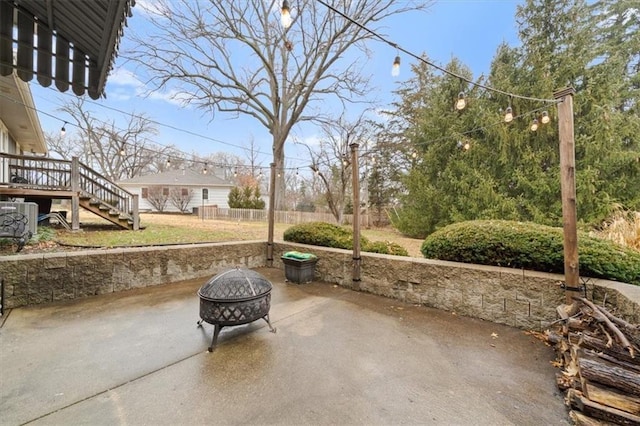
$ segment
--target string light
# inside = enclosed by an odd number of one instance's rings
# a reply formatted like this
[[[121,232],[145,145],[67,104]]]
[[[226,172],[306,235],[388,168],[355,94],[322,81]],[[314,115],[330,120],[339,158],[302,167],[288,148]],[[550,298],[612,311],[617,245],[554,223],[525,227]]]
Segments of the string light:
[[[205,163],[205,165],[203,169],[203,174],[207,174],[208,172],[208,163]]]
[[[509,122],[513,121],[513,111],[511,106],[508,106],[505,112],[504,121],[507,123],[511,123]]]
[[[121,156],[125,156],[126,153],[125,148],[125,144],[123,143],[119,151],[119,155]]]
[[[65,121],[60,131],[61,138],[62,136],[63,138],[66,134],[66,127],[65,127],[68,123]]]
[[[538,122],[537,118],[534,118],[531,125],[530,130],[533,132],[537,131],[538,127]]]
[[[169,156],[167,159],[166,166],[169,167],[171,166],[171,159]]]
[[[550,121],[550,117],[547,111],[543,111],[542,114],[541,122],[544,124],[548,124]]]
[[[465,94],[461,91],[458,95],[458,98],[455,105],[455,108],[459,111],[463,110],[466,106]]]
[[[414,150],[413,152],[412,150],[411,157],[415,159],[415,157],[416,159],[418,155],[416,151]]]
[[[289,4],[287,0],[283,0],[281,10],[281,20],[282,26],[286,29],[287,29],[291,26],[292,22],[292,21]]]
[[[399,76],[400,72],[400,66],[401,60],[399,55],[395,57],[392,67],[391,74],[394,78],[395,77]]]
[[[234,169],[234,177],[237,177],[238,175],[237,167],[235,168]]]

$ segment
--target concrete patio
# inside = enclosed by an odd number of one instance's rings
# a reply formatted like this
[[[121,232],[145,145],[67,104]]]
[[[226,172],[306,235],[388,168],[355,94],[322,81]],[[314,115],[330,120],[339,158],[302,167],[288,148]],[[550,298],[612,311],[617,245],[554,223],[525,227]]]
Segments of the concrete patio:
[[[207,280],[193,280],[54,304],[15,309],[0,320],[0,424],[183,425],[210,424],[391,424],[558,425],[569,424],[567,411],[555,384],[552,349],[518,329],[349,290],[325,283],[298,285],[285,283],[281,269],[257,269],[274,284],[270,317],[278,333],[271,333],[262,319],[249,325],[223,328],[215,352],[207,353],[214,327],[197,328],[198,306],[197,289]]]

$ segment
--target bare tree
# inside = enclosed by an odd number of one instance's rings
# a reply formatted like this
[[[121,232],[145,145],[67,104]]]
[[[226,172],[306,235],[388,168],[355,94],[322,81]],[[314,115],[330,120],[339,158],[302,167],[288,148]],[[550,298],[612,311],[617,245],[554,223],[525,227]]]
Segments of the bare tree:
[[[156,129],[145,117],[134,114],[127,116],[128,121],[124,128],[117,127],[114,120],[108,122],[97,119],[87,107],[82,98],[72,98],[60,109],[72,117],[71,121],[76,131],[71,132],[71,125],[67,124],[68,132],[64,137],[57,135],[47,135],[47,142],[50,150],[63,158],[68,159],[74,156],[109,179],[115,181],[133,177],[158,170],[154,167],[154,161],[163,156],[173,148],[169,147],[160,147],[149,142],[147,138],[157,133]]]
[[[148,10],[153,30],[146,26],[144,34],[133,36],[136,46],[128,55],[131,60],[136,61],[149,72],[149,78],[155,89],[166,89],[177,99],[214,113],[218,111],[251,116],[265,127],[272,136],[273,161],[277,170],[284,171],[284,145],[294,125],[304,121],[321,122],[326,120],[321,101],[333,100],[344,105],[356,102],[366,102],[370,79],[365,69],[366,61],[362,56],[370,54],[365,42],[375,38],[373,34],[315,0],[301,0],[295,4],[293,25],[285,29],[280,25],[280,0],[173,0],[154,3],[153,10]],[[428,8],[430,1],[361,0],[357,1],[324,0],[360,24],[378,32],[384,20],[390,16]],[[276,178],[273,206],[281,209],[284,198],[285,182],[284,172]],[[362,55],[346,55],[351,48],[359,49]]]
[[[168,188],[164,188],[161,186],[150,186],[147,191],[147,201],[159,212],[163,212],[166,206],[167,202],[169,198],[169,193]]]
[[[372,127],[365,118],[363,113],[356,121],[347,121],[343,115],[331,123],[322,124],[323,137],[318,146],[313,149],[308,147],[312,161],[312,169],[322,184],[324,196],[328,207],[338,223],[342,223],[345,207],[349,197],[347,192],[351,187],[352,179],[350,145],[356,143],[364,146],[372,134]]]
[[[173,206],[180,210],[183,213],[187,212],[187,209],[189,204],[193,198],[194,194],[193,189],[172,187],[169,192],[169,200]]]

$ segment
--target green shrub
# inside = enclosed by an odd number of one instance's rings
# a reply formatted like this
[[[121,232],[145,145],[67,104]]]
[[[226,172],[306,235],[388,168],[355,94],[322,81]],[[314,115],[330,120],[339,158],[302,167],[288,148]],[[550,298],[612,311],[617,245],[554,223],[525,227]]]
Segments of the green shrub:
[[[336,248],[349,249],[353,249],[353,235],[351,230],[337,225],[323,222],[312,222],[295,225],[285,230],[283,237],[285,241]],[[395,243],[391,242],[371,242],[362,235],[360,239],[362,251],[404,256],[408,256],[407,250]]]
[[[365,245],[362,249],[363,251],[368,252],[386,254],[400,256],[409,256],[408,251],[403,247],[396,243],[389,241],[373,241]]]
[[[341,226],[323,222],[310,222],[292,226],[285,231],[283,237],[285,241],[336,248],[349,249],[353,248],[353,237],[351,231]],[[361,247],[368,243],[367,237],[361,236]]]
[[[455,223],[435,232],[427,237],[420,248],[424,257],[461,262],[510,267],[557,273],[564,273],[563,236],[563,229],[530,223],[494,220]],[[609,241],[592,238],[585,233],[578,233],[579,268],[580,275],[608,279],[640,285],[640,253]]]

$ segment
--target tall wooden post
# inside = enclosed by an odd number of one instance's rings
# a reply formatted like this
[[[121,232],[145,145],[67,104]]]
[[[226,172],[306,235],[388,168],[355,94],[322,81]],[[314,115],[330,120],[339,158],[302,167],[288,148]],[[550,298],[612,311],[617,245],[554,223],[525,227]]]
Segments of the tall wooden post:
[[[136,231],[140,229],[139,200],[139,195],[137,194],[133,194],[132,201],[132,206],[133,226],[133,230],[137,230]]]
[[[575,153],[574,130],[573,97],[576,91],[572,88],[567,88],[554,93],[554,98],[559,100],[558,107],[559,142],[562,208],[563,218],[563,235],[565,282],[565,301],[568,306],[574,303],[573,296],[582,297],[579,281],[579,270],[577,228],[576,194],[575,175]]]
[[[71,206],[72,231],[76,231],[80,230],[79,212],[80,210],[79,200],[80,192],[80,180],[79,157],[72,157],[71,168],[71,189],[72,193]]]
[[[351,149],[352,182],[353,194],[353,265],[352,286],[356,291],[360,288],[361,275],[360,232],[360,189],[359,184],[358,143],[353,143],[349,145]]]
[[[275,197],[276,175],[276,165],[274,161],[270,165],[270,174],[269,195],[268,218],[268,226],[267,259],[267,266],[272,268],[273,264],[273,248],[274,232],[275,210]]]

